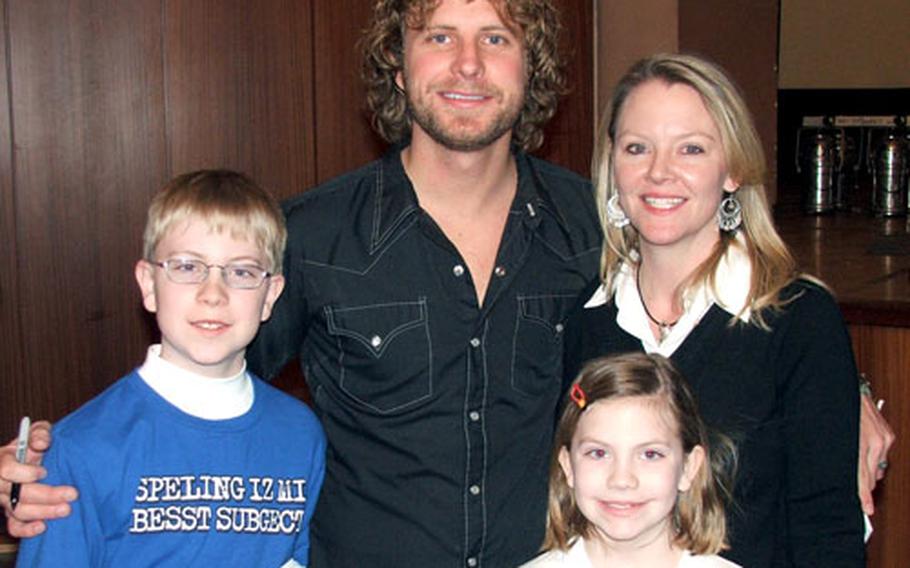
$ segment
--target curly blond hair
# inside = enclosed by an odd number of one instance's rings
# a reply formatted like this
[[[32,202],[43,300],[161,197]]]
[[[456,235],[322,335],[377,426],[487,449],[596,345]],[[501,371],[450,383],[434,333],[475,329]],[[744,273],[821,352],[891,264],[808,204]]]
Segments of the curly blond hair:
[[[363,54],[362,76],[367,92],[367,105],[372,117],[373,128],[388,142],[395,143],[409,139],[411,130],[411,118],[408,111],[406,95],[396,84],[396,75],[403,70],[404,32],[406,28],[418,29],[424,26],[442,0],[377,0],[374,7],[374,17],[360,43]],[[543,142],[543,125],[555,114],[559,97],[566,93],[565,65],[559,46],[562,28],[557,11],[549,0],[489,0],[505,23],[520,33],[525,51],[528,81],[526,87],[525,100],[518,119],[512,130],[514,144],[528,152],[539,148]]]

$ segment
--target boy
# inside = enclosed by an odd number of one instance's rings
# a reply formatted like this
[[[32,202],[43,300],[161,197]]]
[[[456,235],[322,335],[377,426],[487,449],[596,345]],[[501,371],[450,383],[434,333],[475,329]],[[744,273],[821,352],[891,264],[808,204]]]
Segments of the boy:
[[[50,522],[45,534],[22,542],[17,566],[301,566],[307,563],[309,544],[308,530],[324,474],[325,437],[316,417],[305,405],[246,373],[245,350],[282,291],[281,264],[287,235],[282,214],[272,197],[243,175],[227,171],[199,171],[176,177],[152,200],[144,236],[144,258],[136,263],[135,274],[146,309],[156,314],[162,344],[151,346],[144,364],[54,426],[54,447],[46,454],[47,480],[78,486],[81,495],[68,518]]]

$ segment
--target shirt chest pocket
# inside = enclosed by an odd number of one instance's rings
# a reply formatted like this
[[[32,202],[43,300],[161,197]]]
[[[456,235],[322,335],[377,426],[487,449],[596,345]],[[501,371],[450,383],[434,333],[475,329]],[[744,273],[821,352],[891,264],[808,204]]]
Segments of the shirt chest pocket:
[[[577,297],[572,294],[560,295],[519,296],[516,325],[512,349],[511,382],[513,389],[529,395],[551,394],[558,397],[562,394],[553,389],[561,388],[561,377],[564,321],[567,313]]]
[[[422,298],[412,302],[386,303],[353,307],[325,307],[329,335],[335,339],[337,350],[337,386],[352,399],[376,412],[384,414],[404,410],[432,396],[433,378],[426,300]]]

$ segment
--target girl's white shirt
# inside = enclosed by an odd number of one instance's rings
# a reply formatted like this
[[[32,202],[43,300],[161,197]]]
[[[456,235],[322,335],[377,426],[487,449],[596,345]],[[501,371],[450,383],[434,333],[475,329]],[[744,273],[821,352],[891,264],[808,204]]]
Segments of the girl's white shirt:
[[[154,344],[148,348],[146,360],[138,371],[141,378],[159,395],[182,411],[194,417],[210,420],[223,420],[238,417],[249,411],[254,401],[254,390],[252,380],[247,372],[245,360],[241,371],[234,376],[223,378],[210,378],[183,369],[161,358],[161,344]]]
[[[521,568],[595,568],[586,551],[583,538],[577,538],[568,550],[553,550],[543,553],[520,567]],[[684,551],[676,568],[741,568],[741,566],[716,555],[693,555],[688,551]]]
[[[703,284],[689,291],[684,299],[684,312],[662,343],[654,337],[638,291],[634,267],[622,262],[610,292],[602,283],[585,303],[584,308],[593,308],[603,306],[613,297],[618,310],[617,323],[623,330],[641,340],[644,350],[648,353],[655,353],[668,357],[679,347],[708,311],[715,304],[732,315],[737,315],[743,322],[748,322],[750,315],[747,303],[752,271],[751,263],[745,249],[745,242],[742,236],[738,235],[719,263],[715,273],[715,286],[717,293],[709,286]]]

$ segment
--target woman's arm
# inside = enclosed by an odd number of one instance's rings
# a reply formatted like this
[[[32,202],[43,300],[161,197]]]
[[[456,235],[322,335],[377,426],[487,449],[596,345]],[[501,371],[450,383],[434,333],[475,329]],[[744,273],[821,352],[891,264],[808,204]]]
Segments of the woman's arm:
[[[784,308],[784,313],[776,323],[778,358],[776,370],[785,423],[787,528],[790,559],[795,566],[865,566],[861,510],[856,488],[856,479],[859,431],[859,396],[854,358],[848,333],[836,304],[830,294],[815,285],[804,285],[802,295]]]

